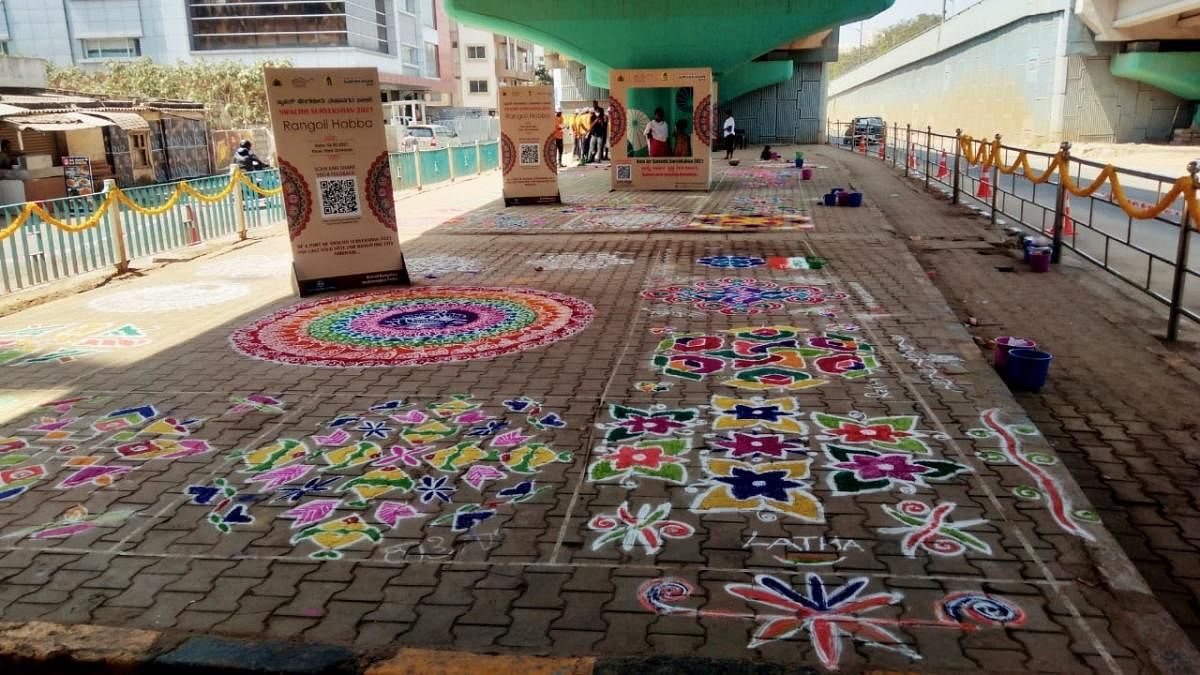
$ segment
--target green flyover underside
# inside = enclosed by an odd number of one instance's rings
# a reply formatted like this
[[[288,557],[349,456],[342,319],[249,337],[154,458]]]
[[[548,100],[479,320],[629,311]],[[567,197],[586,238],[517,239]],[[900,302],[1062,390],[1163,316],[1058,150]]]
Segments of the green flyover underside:
[[[610,69],[637,68],[711,67],[719,82],[718,94],[724,101],[734,97],[726,89],[748,91],[784,80],[791,76],[790,62],[785,76],[783,66],[754,66],[741,73],[734,72],[755,58],[792,40],[876,14],[892,5],[894,0],[693,0],[665,0],[638,2],[617,0],[445,0],[447,14],[466,25],[531,41],[586,65],[589,84],[607,88]]]
[[[1200,52],[1132,52],[1115,55],[1111,62],[1111,72],[1114,76],[1138,81],[1157,87],[1188,101],[1200,101]]]

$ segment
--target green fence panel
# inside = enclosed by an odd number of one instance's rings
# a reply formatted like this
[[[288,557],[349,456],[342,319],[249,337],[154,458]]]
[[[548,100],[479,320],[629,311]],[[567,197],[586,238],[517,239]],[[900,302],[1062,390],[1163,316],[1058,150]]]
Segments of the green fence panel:
[[[390,161],[393,168],[394,187],[399,190],[416,188],[418,184],[417,175],[416,152],[398,152],[390,154]]]
[[[448,147],[435,150],[419,151],[420,159],[421,183],[427,185],[447,181],[451,178],[451,170],[449,152]]]
[[[488,170],[499,168],[500,164],[500,153],[498,141],[485,144],[481,144],[480,149],[482,161],[483,169]]]
[[[478,155],[476,147],[474,145],[449,148],[454,171],[454,175],[457,177],[476,174],[478,170]]]

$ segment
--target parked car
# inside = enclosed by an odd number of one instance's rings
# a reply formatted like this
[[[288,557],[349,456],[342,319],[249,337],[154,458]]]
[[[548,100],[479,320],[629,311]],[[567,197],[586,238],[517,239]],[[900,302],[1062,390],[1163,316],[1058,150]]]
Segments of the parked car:
[[[407,127],[404,139],[404,144],[406,148],[414,146],[424,149],[446,147],[456,144],[457,133],[448,127],[434,124],[414,124]]]
[[[886,133],[886,125],[883,119],[877,116],[855,117],[847,127],[844,135],[846,143],[858,144],[864,135],[867,140],[868,144],[876,144],[882,142]]]

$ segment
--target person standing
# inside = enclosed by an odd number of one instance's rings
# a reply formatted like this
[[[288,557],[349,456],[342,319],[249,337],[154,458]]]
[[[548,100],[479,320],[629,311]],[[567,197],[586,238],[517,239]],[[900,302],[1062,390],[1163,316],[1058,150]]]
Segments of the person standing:
[[[588,162],[596,162],[601,161],[604,136],[605,120],[603,111],[598,104],[593,108],[589,137],[590,145],[588,156]]]
[[[690,134],[688,130],[688,121],[685,119],[680,119],[676,121],[675,129],[673,155],[676,157],[691,157],[692,153],[690,138]]]
[[[733,157],[736,138],[736,123],[732,113],[732,109],[726,109],[726,118],[723,124],[723,139],[726,152],[725,159],[730,161]]]
[[[671,155],[668,142],[669,136],[669,128],[664,118],[665,114],[662,107],[657,107],[654,112],[654,118],[646,124],[645,133],[650,157],[666,157]]]
[[[563,117],[561,111],[556,111],[554,136],[557,153],[557,167],[562,167],[563,156],[564,124]]]

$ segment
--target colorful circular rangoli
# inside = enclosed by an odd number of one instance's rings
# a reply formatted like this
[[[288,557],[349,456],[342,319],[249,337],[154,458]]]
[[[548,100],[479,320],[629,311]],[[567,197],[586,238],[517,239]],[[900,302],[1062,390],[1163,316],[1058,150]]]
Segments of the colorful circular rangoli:
[[[229,341],[237,351],[251,357],[288,364],[330,367],[368,367],[413,366],[441,362],[490,358],[541,347],[577,333],[590,323],[594,310],[590,304],[565,295],[530,289],[440,286],[408,289],[383,289],[304,302],[266,316],[232,334]]]

